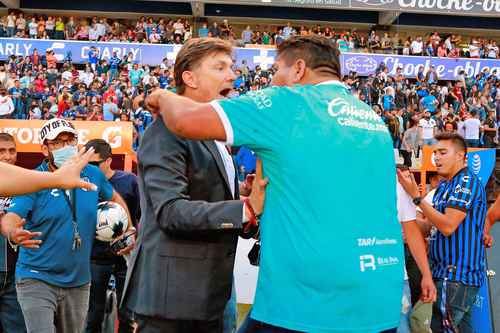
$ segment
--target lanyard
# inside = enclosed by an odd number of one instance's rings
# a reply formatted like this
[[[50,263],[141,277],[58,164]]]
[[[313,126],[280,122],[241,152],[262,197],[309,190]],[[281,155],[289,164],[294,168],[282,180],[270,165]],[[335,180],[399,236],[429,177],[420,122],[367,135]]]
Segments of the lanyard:
[[[70,208],[72,213],[73,238],[73,242],[72,249],[74,251],[80,248],[81,246],[82,241],[79,232],[77,223],[76,212],[76,194],[75,190],[71,190],[71,201],[66,191],[63,191],[64,197]]]

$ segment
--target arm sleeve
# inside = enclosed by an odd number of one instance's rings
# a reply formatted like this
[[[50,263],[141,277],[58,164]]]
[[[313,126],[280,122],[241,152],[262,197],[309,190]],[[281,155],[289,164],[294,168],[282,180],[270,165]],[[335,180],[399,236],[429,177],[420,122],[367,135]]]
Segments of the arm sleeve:
[[[10,206],[7,210],[8,213],[13,213],[19,216],[24,219],[28,217],[29,213],[32,211],[37,193],[32,193],[32,194],[14,197]]]
[[[189,188],[191,181],[187,175],[191,156],[189,155],[186,141],[179,139],[166,129],[161,121],[157,120],[146,133],[143,139],[139,153],[140,168],[144,182],[144,191],[147,201],[153,208],[156,222],[164,232],[169,233],[201,232],[213,230],[228,229],[242,229],[243,202],[238,200],[232,200],[216,202],[209,202],[198,200],[191,200],[189,193]]]
[[[475,177],[470,176],[468,174],[462,175],[455,188],[451,189],[452,193],[449,195],[446,207],[460,210],[466,212],[471,208],[472,202],[476,194],[480,189],[479,187],[482,186],[479,180]]]
[[[217,113],[224,126],[228,145],[240,146],[244,145],[257,152],[264,150],[272,150],[278,148],[288,134],[286,116],[291,116],[290,109],[286,107],[289,102],[288,98],[293,96],[291,88],[278,87],[274,87],[258,91],[251,92],[244,96],[235,99],[231,99],[214,101],[211,104]]]
[[[113,187],[105,177],[103,173],[99,171],[98,174],[99,180],[98,178],[99,183],[98,187],[99,193],[99,197],[100,201],[108,201],[112,199],[113,195]]]
[[[402,223],[411,221],[416,220],[416,207],[413,203],[412,199],[404,190],[398,182],[397,187],[397,202],[398,220]]]

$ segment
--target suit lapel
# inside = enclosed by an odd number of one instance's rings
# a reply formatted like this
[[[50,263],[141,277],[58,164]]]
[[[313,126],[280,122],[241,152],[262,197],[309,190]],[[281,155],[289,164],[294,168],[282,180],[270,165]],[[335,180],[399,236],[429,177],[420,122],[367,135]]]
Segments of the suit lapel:
[[[214,141],[210,141],[206,140],[207,141],[202,141],[202,142],[206,147],[209,151],[215,160],[220,173],[221,173],[225,182],[226,187],[229,193],[231,193],[231,187],[229,184],[229,182],[226,170],[221,156],[220,155],[219,151]],[[234,193],[231,194],[234,196]]]

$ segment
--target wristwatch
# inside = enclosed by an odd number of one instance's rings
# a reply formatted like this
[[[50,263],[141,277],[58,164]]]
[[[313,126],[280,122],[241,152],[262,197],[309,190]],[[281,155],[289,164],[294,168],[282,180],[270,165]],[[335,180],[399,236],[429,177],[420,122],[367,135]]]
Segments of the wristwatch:
[[[413,202],[416,206],[420,205],[422,201],[422,197],[419,196],[417,197],[412,200]]]

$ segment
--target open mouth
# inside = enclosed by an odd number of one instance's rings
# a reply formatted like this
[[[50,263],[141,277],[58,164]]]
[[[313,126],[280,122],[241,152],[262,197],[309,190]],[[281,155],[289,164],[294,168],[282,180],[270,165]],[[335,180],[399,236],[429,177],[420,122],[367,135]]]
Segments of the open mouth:
[[[219,93],[220,96],[224,98],[228,97],[228,96],[232,90],[231,88],[226,88],[222,90]]]

